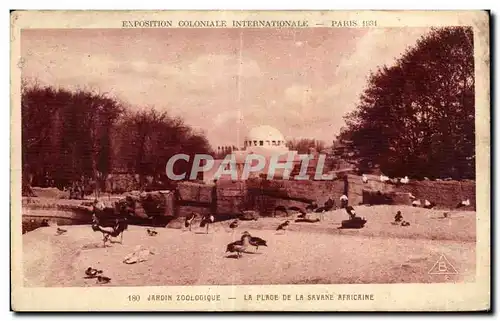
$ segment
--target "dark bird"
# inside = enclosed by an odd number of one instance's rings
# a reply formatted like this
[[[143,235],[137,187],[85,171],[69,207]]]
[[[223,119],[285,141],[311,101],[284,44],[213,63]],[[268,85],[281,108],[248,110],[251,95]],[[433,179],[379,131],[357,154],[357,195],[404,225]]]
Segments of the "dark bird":
[[[190,229],[188,230],[191,231],[191,229],[192,223],[196,216],[193,212],[192,214],[191,214],[185,218],[185,227]]]
[[[334,208],[335,204],[335,201],[329,197],[327,201],[326,201],[324,205],[325,211],[329,211]]]
[[[354,208],[350,205],[346,206],[348,207],[345,207],[346,212],[347,212],[351,219],[354,219],[356,217],[356,213]]]
[[[85,272],[85,274],[89,277],[96,277],[98,274],[102,274],[103,272],[102,270],[98,270],[91,267],[88,267]]]
[[[427,200],[425,200],[424,203],[424,208],[429,209],[434,208],[432,207],[436,206],[436,203],[432,202],[430,202]]]
[[[49,225],[49,223],[47,219],[43,219],[41,223],[41,227],[48,227]]]
[[[403,221],[401,224],[401,226],[410,226],[410,223],[406,221]]]
[[[285,232],[288,227],[290,223],[290,221],[288,220],[283,223],[282,223],[277,227],[276,231],[281,231]]]
[[[401,211],[398,211],[396,215],[395,216],[394,221],[396,222],[400,222],[403,218],[402,213],[401,215]]]
[[[96,284],[97,283],[102,284],[106,284],[110,282],[111,280],[111,278],[104,276],[97,276]]]
[[[215,219],[213,215],[209,214],[210,215],[205,215],[200,223],[200,227],[202,227],[202,228],[206,226],[206,234],[208,234],[209,225],[213,223],[214,223]]]
[[[241,238],[243,241],[243,237],[246,236],[250,237],[251,238],[247,241],[251,244],[249,245],[255,246],[255,251],[257,251],[259,250],[259,246],[263,246],[267,247],[267,241],[258,237],[250,235],[251,234],[246,231],[244,231],[242,236]]]
[[[249,242],[250,236],[246,235],[243,235],[241,239],[237,241],[228,244],[226,248],[226,252],[232,252],[230,253],[236,252],[238,258],[241,257],[241,253],[245,251],[250,243]]]
[[[103,246],[106,247],[106,243],[110,237],[116,237],[121,236],[120,244],[123,240],[123,232],[128,229],[128,223],[126,218],[120,218],[115,219],[115,222],[113,226],[101,226],[99,220],[97,216],[93,215],[93,220],[92,227],[93,231],[100,231],[103,235]]]
[[[155,236],[159,233],[157,231],[153,230],[147,229],[147,232],[149,236]]]
[[[467,200],[461,201],[461,202],[457,204],[456,208],[467,207],[465,206],[470,206],[470,201],[468,198]]]
[[[230,223],[229,227],[234,230],[235,229],[239,226],[238,225],[239,221],[237,219],[235,220],[234,221]]]
[[[65,229],[57,228],[56,234],[59,235],[61,235],[67,232],[67,230]]]

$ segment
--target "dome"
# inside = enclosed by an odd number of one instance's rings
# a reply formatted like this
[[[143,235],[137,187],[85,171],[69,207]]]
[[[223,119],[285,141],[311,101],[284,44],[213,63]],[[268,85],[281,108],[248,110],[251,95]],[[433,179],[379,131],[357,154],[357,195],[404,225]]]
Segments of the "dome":
[[[279,130],[271,126],[266,125],[262,125],[251,129],[245,138],[245,147],[256,147],[273,148],[285,147],[286,143],[284,137]]]

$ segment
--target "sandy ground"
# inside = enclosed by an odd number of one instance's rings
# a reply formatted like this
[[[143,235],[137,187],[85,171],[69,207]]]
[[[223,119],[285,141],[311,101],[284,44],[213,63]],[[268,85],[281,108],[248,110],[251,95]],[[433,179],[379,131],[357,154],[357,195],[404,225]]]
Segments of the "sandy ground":
[[[23,253],[25,286],[99,286],[94,279],[84,279],[84,270],[90,266],[104,270],[104,274],[112,279],[108,286],[171,285],[280,284],[389,283],[456,282],[473,282],[475,277],[475,212],[451,212],[451,218],[441,218],[443,212],[400,206],[358,206],[357,212],[369,220],[365,228],[358,230],[342,230],[337,228],[347,216],[342,210],[326,213],[321,223],[294,223],[292,217],[290,229],[284,234],[277,234],[273,229],[287,218],[263,218],[255,222],[241,222],[237,230],[233,232],[228,228],[228,222],[217,222],[205,235],[205,229],[195,228],[192,232],[168,228],[159,228],[157,236],[151,237],[146,232],[147,227],[130,226],[124,235],[123,244],[115,243],[103,249],[101,233],[92,231],[91,226],[64,226],[68,233],[58,236],[54,235],[56,227],[44,227],[23,235]],[[225,251],[226,244],[238,238],[245,230],[268,241],[268,247],[251,248],[238,259]],[[151,249],[157,254],[149,256],[147,261],[130,265],[122,262],[125,256],[133,251],[138,244]],[[442,254],[458,273],[454,274],[428,274]],[[405,219],[412,224],[408,227],[395,226],[390,224],[397,210],[401,210]]]

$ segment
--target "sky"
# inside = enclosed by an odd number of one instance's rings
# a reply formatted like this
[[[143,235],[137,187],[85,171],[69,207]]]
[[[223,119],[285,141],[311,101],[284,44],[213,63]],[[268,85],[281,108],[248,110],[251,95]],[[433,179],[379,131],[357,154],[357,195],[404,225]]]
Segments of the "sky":
[[[304,29],[50,29],[23,30],[21,37],[21,56],[25,59],[21,77],[37,81],[42,84],[71,89],[84,88],[98,91],[120,99],[133,110],[153,106],[174,116],[180,116],[195,129],[204,132],[212,146],[227,145],[242,146],[246,131],[258,125],[270,125],[280,130],[287,139],[309,138],[320,139],[330,144],[344,124],[343,115],[355,109],[370,72],[383,65],[390,65],[429,30],[424,28],[363,29],[359,28],[309,28]]]

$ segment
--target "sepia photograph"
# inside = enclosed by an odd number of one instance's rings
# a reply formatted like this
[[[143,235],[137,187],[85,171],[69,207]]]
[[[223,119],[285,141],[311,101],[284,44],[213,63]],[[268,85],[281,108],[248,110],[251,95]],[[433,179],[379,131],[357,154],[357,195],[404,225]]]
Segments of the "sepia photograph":
[[[115,17],[112,26],[18,28],[18,55],[11,58],[18,77],[17,133],[18,164],[10,163],[17,173],[17,211],[12,211],[13,251],[19,259],[17,286],[31,289],[149,287],[210,286],[324,286],[293,296],[288,305],[314,301],[376,301],[373,290],[324,290],[331,286],[400,284],[451,285],[476,284],[490,274],[483,264],[489,257],[489,128],[476,125],[489,123],[489,92],[477,85],[489,71],[488,14],[477,10],[481,33],[473,23],[387,25],[375,16],[350,16],[250,15],[201,14],[192,16]],[[127,291],[128,301],[199,301],[209,305],[219,300],[273,304],[286,299],[283,293],[263,287],[253,292],[228,291],[239,295],[221,296],[212,290],[173,295],[161,289],[142,296]],[[485,239],[486,252],[477,248],[480,233]],[[444,299],[435,309],[447,308]],[[482,192],[475,186],[480,175]],[[488,293],[489,282],[481,288]]]

